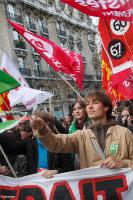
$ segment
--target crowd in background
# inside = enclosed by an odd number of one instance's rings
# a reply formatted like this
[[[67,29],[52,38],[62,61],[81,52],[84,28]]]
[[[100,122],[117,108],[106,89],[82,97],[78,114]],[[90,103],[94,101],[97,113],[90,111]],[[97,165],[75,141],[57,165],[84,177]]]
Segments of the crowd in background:
[[[42,144],[40,140],[36,137],[34,132],[30,126],[30,120],[27,116],[19,125],[12,129],[6,131],[0,135],[0,142],[17,176],[20,177],[31,174],[39,172],[43,169],[45,174],[45,170],[50,170],[49,177],[55,174],[74,170],[80,168],[79,159],[77,155],[69,153],[65,154],[61,153],[52,153],[47,150]],[[63,118],[58,121],[55,117],[54,120],[55,128],[53,132],[56,134],[72,134],[77,130],[81,130],[89,126],[90,120],[87,114],[86,110],[86,106],[85,102],[81,100],[77,100],[74,104],[72,108],[72,113],[68,114]],[[113,109],[112,114],[112,118],[117,124],[121,126],[126,127],[133,133],[133,101],[123,101],[121,102],[117,102]],[[9,176],[13,176],[11,171],[1,152],[0,153],[0,174]]]

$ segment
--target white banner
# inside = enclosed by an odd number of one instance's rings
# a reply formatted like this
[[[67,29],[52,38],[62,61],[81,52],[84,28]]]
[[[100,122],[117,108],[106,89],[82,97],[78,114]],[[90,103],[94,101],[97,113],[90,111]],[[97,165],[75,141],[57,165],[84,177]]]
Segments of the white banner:
[[[95,167],[61,174],[56,175],[53,179],[44,179],[41,174],[41,173],[28,176],[21,178],[13,178],[2,176],[0,176],[0,199],[21,200],[81,200],[133,200],[133,172],[128,168],[123,169],[119,170],[111,170],[104,168]]]

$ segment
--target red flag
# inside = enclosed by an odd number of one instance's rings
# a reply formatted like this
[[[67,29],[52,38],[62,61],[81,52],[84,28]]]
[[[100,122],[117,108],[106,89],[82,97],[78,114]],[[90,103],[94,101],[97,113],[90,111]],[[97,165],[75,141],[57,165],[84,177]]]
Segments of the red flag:
[[[116,86],[117,90],[121,93],[124,94],[127,98],[128,99],[133,99],[133,76],[132,74],[129,78],[124,81],[122,81],[124,82]]]
[[[108,57],[107,57],[105,52],[103,48],[102,51],[102,57],[101,55],[102,59],[101,57],[102,61],[102,66],[101,64],[102,70],[102,86],[103,88],[106,92],[111,98],[112,99],[112,103],[115,105],[116,102],[119,101],[126,99],[126,97],[122,94],[124,93],[121,93],[112,86],[112,70],[109,64],[109,62]]]
[[[123,20],[133,20],[133,1],[131,0],[60,0],[63,2],[68,4],[84,13],[88,15],[101,17],[104,16],[116,19]]]
[[[101,18],[99,24],[99,30],[103,46],[107,56],[108,56],[109,62],[112,69],[112,85],[115,86],[119,84],[120,84],[127,79],[133,74],[132,71],[131,67],[133,67],[133,39],[132,35],[133,31],[133,24],[130,22],[116,20],[112,20],[103,18]]]
[[[62,48],[53,42],[49,40],[48,39],[35,34],[25,29],[25,28],[18,24],[13,22],[10,20],[7,21],[26,39],[30,44],[42,57],[56,72],[62,72],[66,74],[67,74],[75,80],[80,89],[83,89],[83,84],[84,72],[83,61],[82,57],[78,54],[74,52],[70,51],[66,49]]]

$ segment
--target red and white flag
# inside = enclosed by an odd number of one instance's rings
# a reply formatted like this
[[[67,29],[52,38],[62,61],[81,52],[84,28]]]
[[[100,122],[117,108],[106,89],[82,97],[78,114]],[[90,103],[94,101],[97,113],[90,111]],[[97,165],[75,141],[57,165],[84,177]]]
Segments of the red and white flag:
[[[30,44],[41,56],[56,72],[62,72],[66,74],[67,74],[74,79],[81,90],[83,89],[83,84],[84,72],[83,61],[82,57],[78,54],[74,52],[70,51],[66,49],[62,48],[53,42],[49,40],[48,39],[35,34],[25,29],[25,28],[18,24],[10,20],[7,21],[26,39]]]
[[[102,17],[102,16],[116,19],[123,20],[133,20],[133,1],[131,0],[60,0],[63,2],[68,4],[73,7],[90,16],[90,15],[93,16]]]
[[[116,86],[120,84],[127,79],[133,74],[132,67],[133,69],[133,39],[132,35],[133,31],[133,24],[130,22],[116,20],[112,20],[103,18],[100,18],[99,25],[99,30],[102,42],[103,47],[109,60],[109,63],[111,67],[112,71],[112,86]]]

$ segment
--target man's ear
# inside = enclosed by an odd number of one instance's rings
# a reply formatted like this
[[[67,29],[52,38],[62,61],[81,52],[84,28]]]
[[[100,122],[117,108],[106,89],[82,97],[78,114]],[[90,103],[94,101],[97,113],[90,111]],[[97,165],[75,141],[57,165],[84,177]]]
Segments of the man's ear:
[[[109,107],[105,107],[105,108],[106,113],[109,109]]]

